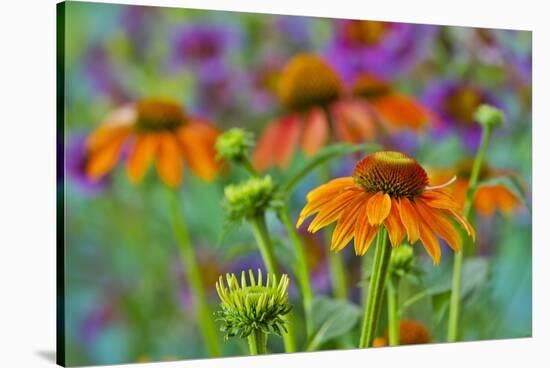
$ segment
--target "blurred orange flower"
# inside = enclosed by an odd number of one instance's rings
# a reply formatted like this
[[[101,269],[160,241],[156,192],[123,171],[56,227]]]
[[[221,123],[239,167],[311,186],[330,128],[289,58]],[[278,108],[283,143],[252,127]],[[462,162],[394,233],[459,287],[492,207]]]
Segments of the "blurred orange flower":
[[[412,320],[401,320],[399,327],[399,344],[402,345],[425,344],[431,342],[431,335],[428,329],[420,322]],[[374,339],[373,343],[373,347],[382,347],[388,345],[388,331],[386,331],[385,336]]]
[[[371,109],[375,112],[378,119],[386,130],[391,133],[397,130],[406,128],[414,130],[419,130],[426,127],[429,121],[434,121],[433,114],[424,106],[413,98],[399,92],[384,80],[374,75],[367,73],[362,73],[356,78],[352,88],[352,93],[361,103],[359,105],[366,109]]]
[[[498,210],[509,216],[513,211],[520,209],[522,205],[520,200],[510,189],[505,186],[497,184],[485,184],[481,183],[478,187],[474,195],[473,204],[477,212],[483,216],[490,217]],[[460,205],[464,206],[470,177],[473,164],[473,160],[466,160],[459,163],[456,170],[457,180],[447,188]],[[492,169],[486,163],[481,166],[479,181],[483,182],[484,180],[506,176],[513,176],[513,173],[506,171]],[[451,170],[443,169],[430,170],[431,182],[435,184],[448,181],[452,176]]]
[[[318,55],[303,53],[296,56],[289,61],[279,77],[277,90],[280,102],[287,111],[285,115],[275,120],[269,124],[259,139],[253,157],[253,163],[258,170],[263,170],[274,164],[283,168],[287,166],[297,146],[301,146],[306,155],[313,155],[333,137],[346,142],[357,143],[373,137],[372,113],[360,108],[350,99],[344,97],[344,87],[340,77],[327,62]]]
[[[110,114],[105,120],[87,139],[87,147],[89,155],[86,172],[93,179],[99,179],[111,171],[120,159],[122,148],[129,143],[129,152],[126,164],[129,180],[135,183],[141,181],[151,163],[155,162],[157,172],[162,181],[171,187],[175,187],[180,184],[183,174],[183,163],[186,162],[195,174],[205,180],[212,180],[219,168],[219,163],[216,162],[214,144],[219,132],[217,128],[202,120],[188,116],[180,105],[174,101],[158,99],[145,99],[135,103],[123,106]]]
[[[393,247],[399,246],[406,234],[411,245],[420,240],[436,265],[440,262],[441,252],[437,234],[454,250],[458,252],[461,248],[461,238],[451,220],[452,219],[462,226],[471,237],[475,239],[475,232],[464,216],[460,205],[440,187],[428,187],[428,177],[425,171],[413,158],[398,152],[377,152],[366,157],[357,164],[351,177],[337,178],[311,191],[307,196],[307,204],[301,211],[297,226],[298,228],[308,216],[317,215],[308,227],[308,231],[315,232],[333,222],[337,223],[332,235],[331,250],[340,251],[353,239],[356,255],[364,255],[382,224],[386,229]]]

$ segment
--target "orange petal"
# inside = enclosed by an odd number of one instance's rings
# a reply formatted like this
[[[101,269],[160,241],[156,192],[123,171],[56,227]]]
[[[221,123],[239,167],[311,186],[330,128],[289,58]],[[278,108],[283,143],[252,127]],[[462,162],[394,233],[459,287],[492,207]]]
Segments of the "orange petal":
[[[130,181],[135,183],[141,181],[149,165],[155,154],[158,140],[155,134],[139,134],[137,137],[128,158],[127,165],[127,170]]]
[[[367,210],[367,206],[364,204],[359,210],[355,226],[354,235],[354,242],[355,254],[360,256],[364,255],[372,243],[372,242],[378,231],[379,225],[371,226],[368,221]]]
[[[335,179],[326,184],[322,185],[308,193],[307,198],[308,202],[301,212],[297,223],[296,228],[300,227],[304,220],[308,217],[314,214],[320,210],[322,206],[332,200],[335,196],[346,188],[354,185],[353,180],[350,176],[346,178],[341,178]]]
[[[401,221],[398,207],[399,205],[397,199],[392,199],[392,203],[390,212],[388,216],[384,221],[384,225],[387,229],[391,244],[395,247],[400,245],[405,235],[405,230],[404,226]]]
[[[335,132],[340,140],[351,143],[359,143],[373,139],[376,133],[376,126],[373,114],[364,102],[356,100],[344,100],[334,105],[331,111],[333,113],[334,127]]]
[[[102,177],[112,170],[117,163],[122,147],[128,136],[129,132],[118,132],[117,134],[110,137],[111,139],[102,143],[101,147],[97,147],[92,151],[89,152],[89,158],[86,167],[86,172],[89,177],[93,179],[98,179]]]
[[[111,112],[100,126],[91,133],[87,140],[87,147],[90,153],[102,148],[105,144],[109,144],[113,140],[122,135],[127,136],[132,130],[136,115],[135,109],[132,105],[128,105]]]
[[[507,214],[511,213],[514,210],[520,207],[520,201],[514,193],[513,193],[507,188],[503,186],[497,186],[494,188],[496,200],[501,211]]]
[[[426,190],[420,195],[420,199],[424,201],[427,205],[434,208],[454,210],[458,210],[462,208],[462,207],[455,199],[445,192],[439,189],[434,190]]]
[[[314,233],[323,227],[337,220],[352,200],[355,199],[358,194],[362,194],[357,190],[347,189],[335,197],[330,201],[324,205],[322,207],[319,212],[309,226],[307,230]]]
[[[456,229],[451,222],[448,221],[444,212],[438,209],[431,208],[422,202],[422,200],[415,200],[415,208],[429,228],[436,233],[455,251],[461,251],[461,239]]]
[[[441,251],[439,243],[436,237],[431,230],[428,225],[423,222],[424,221],[419,221],[419,233],[420,239],[424,246],[424,247],[433,260],[434,264],[439,264],[441,256]]]
[[[161,133],[158,138],[158,145],[156,161],[156,169],[161,179],[168,185],[173,188],[178,186],[181,181],[183,170],[183,157],[176,137],[171,133]]]
[[[350,242],[354,235],[355,225],[359,215],[361,214],[361,210],[369,196],[365,193],[361,193],[352,201],[342,213],[339,219],[332,235],[331,250],[339,251]]]
[[[276,143],[274,152],[275,156],[275,163],[281,168],[286,168],[289,164],[293,154],[299,141],[301,124],[300,118],[296,115],[292,115],[283,120],[279,126],[278,138]]]
[[[328,123],[325,114],[321,108],[315,108],[305,115],[304,129],[302,139],[302,147],[306,155],[313,155],[328,141],[329,133]]]
[[[191,121],[178,130],[177,134],[181,142],[181,147],[187,162],[191,170],[201,179],[209,181],[213,179],[218,171],[220,166],[216,159],[216,152],[214,147],[216,139],[219,134],[219,130],[213,126],[207,123],[199,121]]]
[[[278,124],[280,123],[280,119],[271,123],[265,128],[263,133],[257,142],[253,154],[252,161],[255,168],[259,171],[263,171],[269,167],[274,163],[274,157],[275,147],[277,143],[278,139],[278,130],[279,132]]]
[[[466,231],[472,238],[475,242],[476,238],[476,234],[474,229],[472,226],[464,216],[464,214],[460,211],[450,210],[446,210],[446,213],[450,214]]]
[[[411,245],[415,243],[419,238],[419,224],[420,220],[414,208],[408,198],[404,197],[400,199],[399,206],[399,212],[401,221],[405,228],[408,236],[409,241]]]
[[[368,220],[371,225],[378,225],[382,224],[389,214],[391,209],[391,204],[392,204],[390,196],[386,193],[378,192],[370,198],[367,204],[367,208]]]
[[[371,100],[377,112],[381,115],[383,119],[396,127],[407,127],[413,129],[420,129],[429,121],[429,114],[425,107],[413,99],[404,95],[395,93],[389,93]]]

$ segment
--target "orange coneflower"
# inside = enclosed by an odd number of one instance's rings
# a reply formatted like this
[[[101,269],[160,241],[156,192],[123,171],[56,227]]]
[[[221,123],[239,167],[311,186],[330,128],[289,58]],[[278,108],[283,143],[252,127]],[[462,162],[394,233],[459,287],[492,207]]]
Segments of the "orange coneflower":
[[[372,114],[355,106],[351,100],[344,98],[344,86],[340,77],[332,67],[319,55],[304,53],[296,56],[289,61],[279,77],[278,86],[278,94],[279,100],[287,112],[284,116],[270,123],[259,140],[253,156],[253,162],[257,169],[262,170],[273,164],[283,167],[287,166],[296,147],[300,144],[307,155],[311,155],[318,151],[329,139],[331,135],[331,129],[335,134],[335,138],[352,143],[357,143],[373,137]],[[328,125],[331,118],[333,125]]]
[[[479,177],[480,183],[474,195],[473,202],[474,207],[479,214],[486,217],[490,217],[498,210],[507,215],[521,207],[521,201],[510,189],[503,185],[497,184],[483,184],[484,180],[507,176],[513,176],[512,173],[501,170],[496,170],[483,163],[480,170]],[[456,173],[457,178],[453,184],[448,187],[452,195],[459,204],[463,206],[465,201],[473,164],[473,160],[464,160],[457,165]],[[452,176],[451,171],[444,169],[437,169],[435,170],[430,170],[432,179],[434,183],[443,182],[448,181]]]
[[[387,230],[392,246],[399,246],[406,234],[411,245],[420,240],[436,265],[440,262],[441,250],[436,235],[442,238],[454,251],[461,250],[461,239],[454,225],[453,220],[465,229],[468,235],[475,238],[475,232],[462,213],[461,206],[449,195],[442,190],[442,186],[429,187],[426,171],[412,158],[400,152],[377,152],[366,157],[357,164],[351,177],[337,178],[311,191],[307,196],[307,204],[301,211],[297,226],[300,226],[307,217],[317,214],[308,227],[309,232],[315,232],[333,222],[337,222],[332,238],[331,249],[335,251],[342,250],[353,238],[356,255],[364,255],[382,224]]]
[[[429,121],[434,120],[431,112],[423,105],[411,97],[399,92],[388,83],[382,79],[370,73],[361,73],[355,80],[352,87],[352,93],[356,98],[363,109],[373,110],[385,129],[390,132],[406,128],[417,131],[425,128]]]
[[[428,329],[421,323],[417,321],[411,320],[401,320],[399,327],[399,345],[425,344],[431,342],[431,335]],[[386,331],[385,336],[376,338],[373,342],[373,347],[382,347],[388,345],[388,331]]]
[[[188,116],[181,105],[171,100],[155,99],[145,99],[135,103],[124,106],[111,113],[105,120],[88,138],[87,145],[89,156],[86,172],[92,179],[99,179],[112,170],[118,162],[123,146],[129,143],[129,153],[126,164],[129,179],[133,182],[139,182],[145,174],[151,162],[155,162],[158,175],[168,186],[175,187],[181,182],[184,160],[188,164],[192,171],[205,180],[211,180],[219,169],[215,157],[214,143],[219,132],[217,128],[202,120]]]

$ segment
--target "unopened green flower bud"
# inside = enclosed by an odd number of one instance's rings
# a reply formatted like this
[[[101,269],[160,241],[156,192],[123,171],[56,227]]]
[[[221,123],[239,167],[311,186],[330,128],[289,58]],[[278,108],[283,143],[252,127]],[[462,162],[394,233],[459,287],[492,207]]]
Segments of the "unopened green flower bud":
[[[474,113],[474,119],[481,125],[491,129],[499,127],[503,124],[504,120],[504,115],[502,111],[492,106],[485,104],[483,104],[478,107]]]
[[[403,244],[393,250],[391,255],[390,262],[390,269],[392,273],[402,276],[407,273],[412,269],[414,257],[413,249],[410,245]]]
[[[268,208],[276,206],[275,195],[276,189],[271,177],[268,175],[262,178],[256,177],[251,178],[244,182],[237,184],[226,186],[224,191],[225,197],[224,206],[227,212],[229,219],[234,221],[252,218],[260,214]]]
[[[221,331],[226,334],[226,338],[234,336],[247,337],[253,332],[258,331],[280,335],[286,331],[284,316],[290,312],[291,308],[288,302],[288,294],[289,278],[285,274],[278,280],[276,274],[268,274],[264,284],[262,272],[258,269],[257,279],[250,269],[247,280],[245,271],[241,272],[240,284],[235,274],[227,274],[225,282],[221,276],[216,284],[216,289],[221,301],[220,306],[221,310],[217,312],[218,320],[222,322]]]
[[[218,157],[228,160],[239,162],[245,160],[254,144],[253,134],[242,129],[238,128],[232,128],[219,136],[215,144],[215,148],[217,152]]]

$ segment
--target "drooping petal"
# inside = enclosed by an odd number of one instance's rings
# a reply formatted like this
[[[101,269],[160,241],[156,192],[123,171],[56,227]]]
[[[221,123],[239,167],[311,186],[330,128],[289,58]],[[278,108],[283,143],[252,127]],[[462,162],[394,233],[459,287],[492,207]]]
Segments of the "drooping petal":
[[[321,208],[319,212],[309,226],[307,230],[313,233],[317,231],[323,227],[335,221],[339,218],[342,213],[351,202],[359,194],[359,190],[349,189],[344,191],[335,197]]]
[[[410,97],[396,93],[391,93],[389,94],[385,94],[370,101],[382,118],[397,128],[405,127],[413,129],[420,129],[429,121],[429,114],[427,109]]]
[[[470,235],[475,242],[476,239],[476,234],[474,229],[472,226],[465,217],[462,211],[456,210],[446,210],[445,212],[452,216],[466,231],[468,235]]]
[[[355,225],[361,210],[366,202],[368,195],[365,193],[360,193],[347,207],[342,213],[339,219],[332,235],[331,250],[339,251],[350,242],[354,235]]]
[[[134,123],[136,116],[135,106],[131,105],[126,105],[110,113],[98,127],[90,135],[87,140],[87,147],[90,153],[102,148],[105,144],[109,144],[113,140],[122,135],[127,135],[131,132],[133,123]]]
[[[447,216],[442,210],[431,208],[422,202],[422,200],[415,200],[415,208],[429,228],[436,233],[455,251],[461,251],[461,239],[456,229],[451,222],[447,221]]]
[[[359,210],[359,211],[355,225],[354,238],[354,244],[355,254],[360,256],[364,255],[370,246],[379,229],[379,225],[371,226],[368,221],[367,210],[367,206],[364,204]]]
[[[396,247],[400,245],[405,235],[405,228],[401,221],[398,207],[399,205],[397,199],[392,199],[391,209],[389,215],[384,221],[384,226],[386,227],[392,246]]]
[[[304,220],[308,217],[314,214],[320,210],[322,206],[334,198],[334,196],[349,187],[354,185],[352,177],[347,177],[343,178],[334,179],[328,183],[320,186],[308,193],[307,198],[308,202],[301,212],[297,223],[296,228],[300,227]]]
[[[439,243],[436,237],[431,230],[427,224],[423,221],[419,221],[419,233],[420,239],[424,246],[424,247],[432,259],[435,264],[439,264],[441,256],[441,251]]]
[[[334,129],[336,134],[340,140],[350,143],[359,143],[373,139],[376,133],[376,126],[373,114],[370,110],[367,105],[360,101],[349,99],[351,100],[344,100],[334,105],[331,110],[333,115]]]
[[[328,140],[329,136],[329,129],[327,119],[325,114],[321,108],[315,108],[305,114],[304,128],[302,138],[302,147],[306,155],[314,155],[318,150],[324,146]]]
[[[401,221],[405,228],[408,236],[409,241],[411,245],[415,243],[419,238],[419,225],[420,219],[417,214],[414,208],[408,198],[404,197],[399,200],[399,212]]]
[[[298,115],[291,115],[283,120],[279,126],[278,140],[275,146],[275,162],[279,168],[285,168],[289,165],[292,155],[295,151],[299,141],[300,135],[301,121]]]
[[[136,140],[129,154],[127,164],[127,171],[130,181],[136,183],[142,179],[149,165],[155,154],[158,140],[156,135],[152,132],[147,134],[141,134],[136,137]]]
[[[216,152],[214,147],[219,131],[217,128],[205,122],[195,120],[189,122],[181,127],[177,133],[185,159],[192,171],[203,180],[210,181],[214,178],[219,169],[220,165],[216,160]]]
[[[455,199],[445,192],[441,190],[437,189],[435,190],[426,190],[420,195],[420,199],[429,206],[434,208],[454,210],[458,210],[462,208],[462,207]]]
[[[158,146],[156,158],[156,168],[159,175],[162,180],[171,187],[176,187],[180,184],[183,172],[183,159],[181,150],[178,142],[175,136],[170,133],[161,133],[158,138]]]
[[[129,131],[120,131],[116,134],[111,136],[109,141],[103,142],[101,146],[89,151],[89,158],[86,167],[86,174],[92,179],[96,180],[101,178],[113,169],[117,162],[122,148],[129,134]]]
[[[278,138],[279,127],[278,126],[281,122],[281,120],[276,120],[268,124],[263,133],[256,143],[255,149],[253,153],[252,161],[255,168],[260,171],[263,171],[269,167],[274,163],[275,145],[277,144]]]
[[[390,196],[386,193],[380,192],[376,192],[369,200],[367,204],[367,210],[368,220],[371,225],[378,225],[382,224],[389,214],[391,209],[391,204],[392,204]]]

